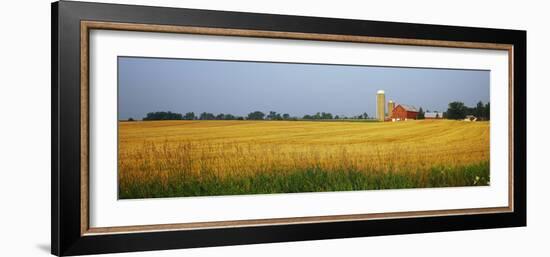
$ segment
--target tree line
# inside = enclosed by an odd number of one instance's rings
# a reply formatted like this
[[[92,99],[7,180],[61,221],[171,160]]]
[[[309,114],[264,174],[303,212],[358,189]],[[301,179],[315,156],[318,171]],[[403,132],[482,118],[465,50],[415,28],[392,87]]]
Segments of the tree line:
[[[368,119],[372,118],[365,112],[361,114],[349,117],[342,115],[334,115],[328,112],[318,112],[314,114],[307,114],[301,117],[293,116],[287,113],[279,113],[275,111],[270,111],[266,113],[259,111],[252,112],[245,116],[241,116],[237,115],[220,113],[218,114],[203,112],[197,115],[193,112],[188,112],[184,114],[167,111],[168,112],[162,111],[158,112],[149,112],[143,119],[144,121],[153,120],[344,120],[351,119],[355,120]],[[448,108],[445,112],[441,113],[442,118],[460,120],[458,119],[463,119],[468,115],[472,115],[481,120],[490,120],[490,104],[489,102],[485,104],[480,100],[475,107],[468,107],[462,102],[456,101],[448,104]],[[425,119],[425,113],[421,106],[416,118],[421,119]],[[129,118],[128,121],[133,121],[133,118]],[[430,112],[429,110],[425,112]]]
[[[475,107],[468,107],[462,102],[455,101],[457,102],[450,102],[447,111],[443,113],[443,117],[449,119],[464,119],[468,115],[472,115],[476,117],[481,120],[490,120],[490,102],[485,104],[481,101],[478,102]]]
[[[193,112],[188,112],[184,114],[167,111],[161,111],[159,112],[149,112],[142,120],[146,121],[155,120],[330,120],[353,119],[368,119],[370,118],[366,112],[362,114],[350,117],[342,115],[336,115],[326,112],[318,112],[314,114],[307,114],[301,117],[293,116],[287,113],[280,113],[273,111],[266,113],[259,111],[252,112],[245,116],[241,116],[230,114],[219,113],[219,114],[204,112],[197,115]],[[133,121],[133,118],[129,118],[128,121]]]

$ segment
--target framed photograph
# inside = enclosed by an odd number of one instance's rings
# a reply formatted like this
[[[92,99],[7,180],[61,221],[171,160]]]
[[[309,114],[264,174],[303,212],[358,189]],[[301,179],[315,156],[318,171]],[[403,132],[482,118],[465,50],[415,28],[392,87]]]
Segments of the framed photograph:
[[[526,226],[526,31],[293,16],[60,1],[52,4],[52,254],[73,255],[198,247],[508,227]]]

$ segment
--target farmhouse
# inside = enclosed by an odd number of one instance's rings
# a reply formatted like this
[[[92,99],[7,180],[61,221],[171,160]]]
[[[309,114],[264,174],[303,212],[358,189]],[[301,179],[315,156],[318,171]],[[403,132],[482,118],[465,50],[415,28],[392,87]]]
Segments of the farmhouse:
[[[477,117],[476,117],[472,115],[466,115],[465,119],[463,120],[466,121],[470,121],[474,122],[477,121]]]
[[[436,112],[426,112],[424,115],[425,119],[442,119],[443,117],[442,118],[442,113]]]
[[[399,120],[416,119],[417,116],[419,112],[414,106],[406,105],[402,104],[398,104],[391,112],[391,119],[394,120]]]

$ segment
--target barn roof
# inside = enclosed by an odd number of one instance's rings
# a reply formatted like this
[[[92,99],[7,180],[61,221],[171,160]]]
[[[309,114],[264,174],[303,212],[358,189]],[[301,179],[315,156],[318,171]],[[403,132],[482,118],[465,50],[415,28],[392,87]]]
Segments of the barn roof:
[[[417,111],[416,107],[410,105],[400,104],[398,105],[401,106],[407,111],[412,112],[418,112],[418,109]]]

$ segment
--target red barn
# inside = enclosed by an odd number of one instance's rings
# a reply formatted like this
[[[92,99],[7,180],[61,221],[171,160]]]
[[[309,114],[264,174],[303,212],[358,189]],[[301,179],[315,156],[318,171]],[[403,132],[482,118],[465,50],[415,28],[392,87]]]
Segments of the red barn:
[[[391,118],[393,119],[400,120],[412,119],[416,119],[417,116],[419,112],[414,106],[399,104],[393,110],[391,114]]]

